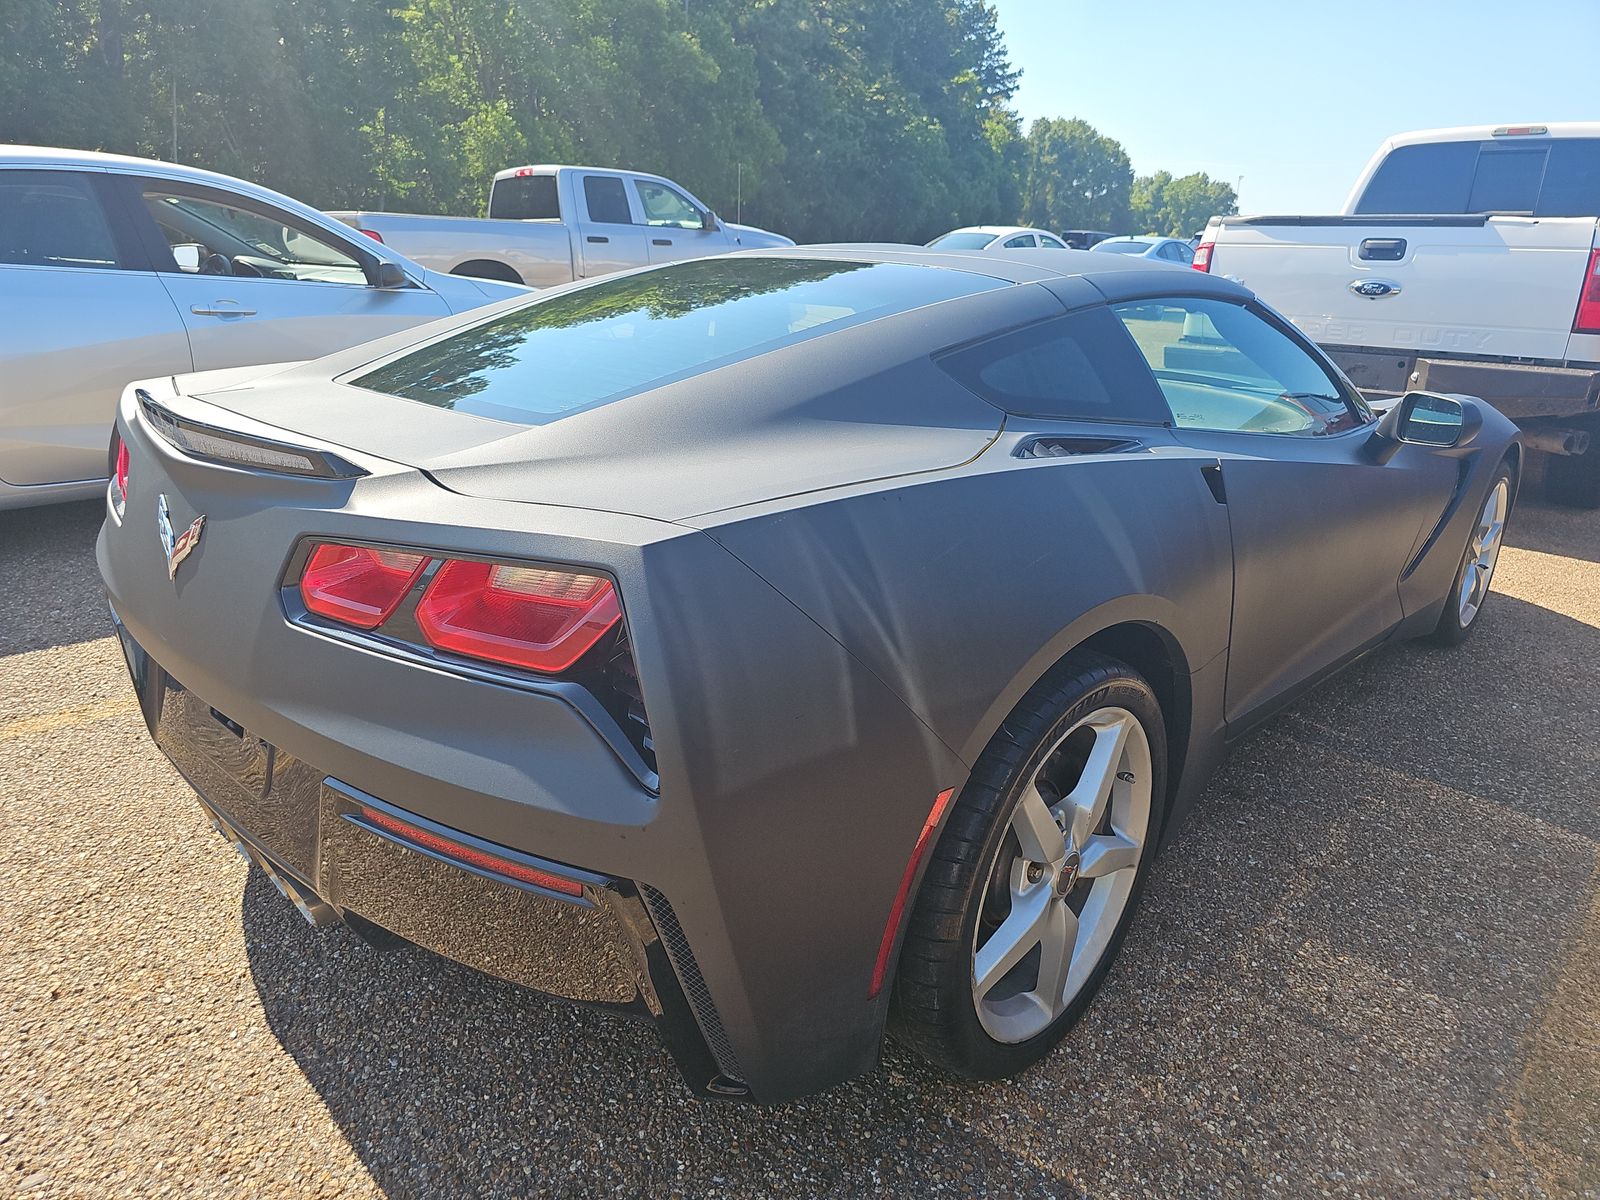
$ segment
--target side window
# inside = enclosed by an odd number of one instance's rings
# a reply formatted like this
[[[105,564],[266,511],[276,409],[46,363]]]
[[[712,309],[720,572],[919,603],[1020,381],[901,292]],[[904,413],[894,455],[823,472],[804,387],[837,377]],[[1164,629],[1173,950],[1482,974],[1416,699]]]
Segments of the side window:
[[[0,264],[78,268],[115,268],[121,265],[112,232],[91,181],[83,173],[46,170],[0,170]]]
[[[1305,349],[1291,337],[1242,305],[1202,298],[1164,298],[1113,305],[1112,311],[1125,327],[1156,380],[1178,428],[1312,436],[1341,432],[1364,423],[1366,417],[1346,397],[1345,388]]]
[[[1034,236],[1030,234],[1021,234],[1013,237],[1002,244],[1006,248],[1030,248],[1035,246]]]
[[[1168,242],[1163,244],[1157,254],[1162,258],[1168,261],[1181,262],[1182,258],[1177,248],[1177,243]]]
[[[266,206],[222,194],[175,188],[152,180],[143,186],[142,201],[170,248],[179,273],[185,273],[364,286],[368,283],[361,263],[332,239],[307,230],[287,215]]]
[[[1041,247],[1062,249],[1067,248],[1062,242],[1048,235],[1040,234],[1038,238]]]
[[[1166,424],[1170,416],[1145,366],[1108,309],[1090,308],[1006,334],[943,356],[938,364],[959,382],[1005,412],[1027,416]]]
[[[1188,244],[1175,242],[1168,245],[1176,252],[1176,260],[1186,265],[1191,265],[1194,258],[1194,248]]]
[[[622,178],[613,176],[585,176],[583,181],[585,198],[589,218],[592,222],[612,224],[633,224]]]
[[[701,211],[674,189],[658,183],[644,180],[635,180],[636,186],[647,225],[652,226],[688,229],[700,229],[703,224]]]

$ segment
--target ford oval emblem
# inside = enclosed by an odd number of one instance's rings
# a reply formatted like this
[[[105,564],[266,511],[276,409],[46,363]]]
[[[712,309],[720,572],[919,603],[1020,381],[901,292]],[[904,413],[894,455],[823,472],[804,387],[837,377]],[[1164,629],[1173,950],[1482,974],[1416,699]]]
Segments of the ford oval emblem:
[[[1401,285],[1392,281],[1373,278],[1364,278],[1351,281],[1348,286],[1349,290],[1357,296],[1373,299],[1385,298],[1401,293]]]

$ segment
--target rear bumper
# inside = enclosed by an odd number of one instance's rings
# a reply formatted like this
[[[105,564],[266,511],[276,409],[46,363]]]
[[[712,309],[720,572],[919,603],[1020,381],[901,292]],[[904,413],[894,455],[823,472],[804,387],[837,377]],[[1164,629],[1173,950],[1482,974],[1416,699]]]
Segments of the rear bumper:
[[[1572,416],[1600,409],[1600,367],[1580,367],[1527,363],[1503,363],[1421,355],[1412,352],[1336,346],[1324,348],[1357,387],[1370,397],[1382,398],[1413,390],[1467,394],[1484,399],[1513,420]]]
[[[239,726],[169,674],[133,637],[113,611],[112,616],[148,728],[160,748],[195,791],[212,826],[247,860],[259,867],[311,924],[369,924],[468,966],[559,998],[654,1021],[690,1088],[698,1095],[728,1099],[749,1098],[739,1067],[668,900],[653,889],[563,863],[550,862],[449,829],[352,787]],[[452,859],[438,850],[376,827],[368,817],[377,811],[413,827],[581,885],[581,895],[569,897]]]

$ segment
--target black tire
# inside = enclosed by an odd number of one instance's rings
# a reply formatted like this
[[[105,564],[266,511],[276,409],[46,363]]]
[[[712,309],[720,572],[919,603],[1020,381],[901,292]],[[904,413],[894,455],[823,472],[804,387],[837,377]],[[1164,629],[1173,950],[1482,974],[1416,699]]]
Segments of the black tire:
[[[507,264],[494,260],[473,260],[458,265],[451,273],[458,276],[491,280],[522,285],[524,281],[516,270]]]
[[[1487,593],[1465,625],[1461,618],[1460,606],[1457,601],[1463,582],[1463,576],[1472,561],[1471,533],[1468,543],[1463,549],[1458,569],[1454,576],[1437,624],[1427,638],[1432,644],[1447,647],[1462,644],[1481,619],[1483,610],[1492,592]],[[1486,498],[1503,480],[1508,486],[1508,518],[1509,514],[1509,498],[1515,495],[1515,474],[1510,464],[1503,461],[1485,494]]]
[[[1593,448],[1581,455],[1547,455],[1545,463],[1545,493],[1553,502],[1571,507],[1586,509],[1600,508],[1600,433],[1597,433]]]
[[[1159,701],[1147,681],[1124,663],[1094,652],[1078,651],[1068,657],[1025,695],[987,745],[950,815],[936,845],[909,920],[896,976],[890,1018],[890,1034],[939,1068],[965,1079],[990,1079],[1012,1076],[1037,1062],[1056,1045],[1089,1005],[1114,959],[1138,903],[1161,831],[1166,799],[1166,738]],[[1114,706],[1136,716],[1149,742],[1152,790],[1149,823],[1130,896],[1102,956],[1076,997],[1048,1027],[1028,1040],[1008,1043],[991,1037],[977,1016],[973,978],[974,942],[993,863],[999,855],[1021,794],[1059,738],[1090,713]]]

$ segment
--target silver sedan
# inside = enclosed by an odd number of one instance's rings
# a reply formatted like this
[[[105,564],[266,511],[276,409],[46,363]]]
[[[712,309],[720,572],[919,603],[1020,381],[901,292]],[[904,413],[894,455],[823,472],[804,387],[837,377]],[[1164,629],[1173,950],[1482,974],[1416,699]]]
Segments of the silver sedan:
[[[130,379],[308,359],[525,292],[517,286],[434,273],[288,197],[240,180],[171,163],[68,150],[0,145],[0,436],[0,509],[84,498],[103,490],[109,471],[107,450],[117,397]]]

